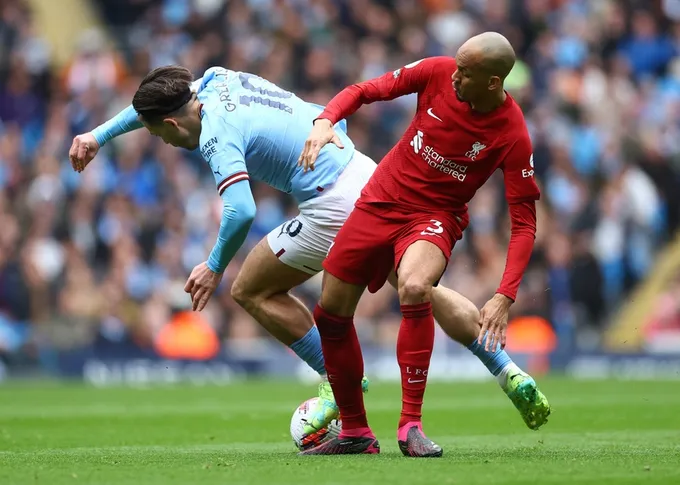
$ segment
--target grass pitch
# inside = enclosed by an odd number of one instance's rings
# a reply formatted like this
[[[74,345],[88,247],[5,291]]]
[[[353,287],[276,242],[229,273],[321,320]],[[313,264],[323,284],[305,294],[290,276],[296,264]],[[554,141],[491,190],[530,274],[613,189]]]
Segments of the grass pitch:
[[[0,485],[47,484],[145,485],[216,484],[299,485],[304,482],[324,485],[433,484],[489,485],[570,484],[680,484],[680,381],[657,382],[583,381],[540,379],[541,386],[554,408],[549,423],[536,433],[527,429],[512,405],[495,383],[431,383],[426,394],[424,430],[445,449],[443,459],[418,460],[403,457],[397,449],[395,433],[400,404],[400,388],[395,385],[373,385],[366,397],[369,419],[381,443],[382,452],[379,456],[298,457],[288,433],[289,420],[296,405],[315,394],[315,387],[288,383],[254,382],[223,387],[123,388],[97,389],[73,385],[0,385]]]

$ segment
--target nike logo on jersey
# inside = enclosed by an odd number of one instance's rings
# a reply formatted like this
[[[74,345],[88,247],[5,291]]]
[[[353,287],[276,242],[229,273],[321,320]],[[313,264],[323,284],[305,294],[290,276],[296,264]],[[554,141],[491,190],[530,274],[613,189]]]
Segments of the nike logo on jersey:
[[[427,111],[427,114],[441,122],[445,122],[444,121],[433,113],[433,109],[431,108],[430,107]]]
[[[410,384],[417,383],[425,382],[425,379],[414,379],[408,378],[407,382]]]

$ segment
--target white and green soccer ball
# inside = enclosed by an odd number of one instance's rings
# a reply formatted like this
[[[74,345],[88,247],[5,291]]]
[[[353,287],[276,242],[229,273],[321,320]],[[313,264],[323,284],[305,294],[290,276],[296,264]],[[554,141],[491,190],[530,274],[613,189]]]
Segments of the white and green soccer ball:
[[[290,429],[291,436],[296,446],[299,450],[304,450],[312,448],[328,440],[338,436],[341,431],[341,421],[337,419],[332,420],[327,427],[305,437],[303,430],[308,418],[310,411],[316,407],[319,397],[314,397],[305,401],[296,409],[291,418]]]

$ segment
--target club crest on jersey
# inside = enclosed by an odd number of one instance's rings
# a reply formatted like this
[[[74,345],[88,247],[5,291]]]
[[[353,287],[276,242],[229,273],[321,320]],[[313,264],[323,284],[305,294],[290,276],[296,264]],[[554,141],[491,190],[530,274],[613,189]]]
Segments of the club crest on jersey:
[[[486,147],[487,146],[478,141],[476,141],[472,146],[472,148],[468,151],[465,154],[466,157],[473,161],[477,159],[475,158],[480,154],[481,150],[485,149]]]

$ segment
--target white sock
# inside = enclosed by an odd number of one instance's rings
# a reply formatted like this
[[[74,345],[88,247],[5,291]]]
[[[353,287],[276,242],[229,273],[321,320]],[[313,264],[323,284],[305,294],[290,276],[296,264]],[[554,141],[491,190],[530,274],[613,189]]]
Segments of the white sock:
[[[501,387],[504,391],[507,387],[507,380],[510,375],[514,375],[518,373],[525,374],[514,362],[509,362],[500,372],[496,377],[497,381]]]

